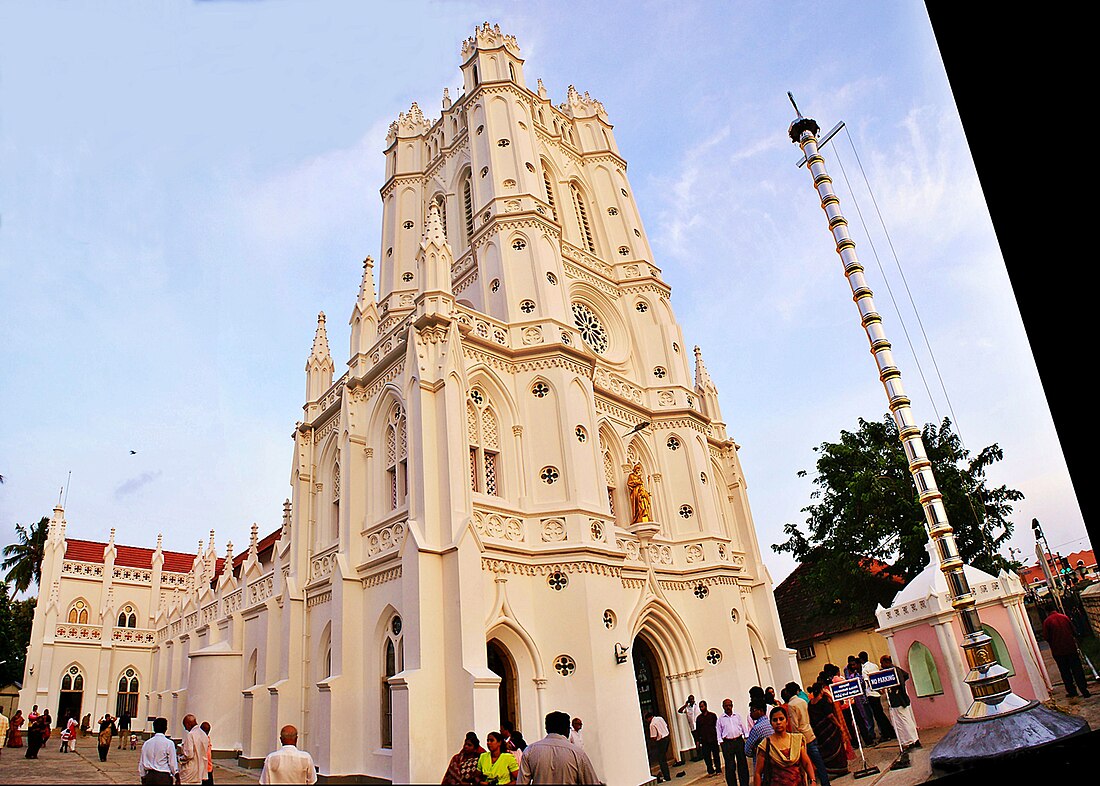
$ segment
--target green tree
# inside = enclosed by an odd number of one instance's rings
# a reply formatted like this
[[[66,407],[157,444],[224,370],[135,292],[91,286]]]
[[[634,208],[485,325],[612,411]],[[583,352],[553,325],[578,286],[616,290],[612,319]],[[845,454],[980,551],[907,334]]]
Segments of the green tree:
[[[807,515],[804,529],[788,522],[783,529],[789,539],[772,547],[775,552],[789,553],[802,563],[813,553],[822,566],[815,572],[815,583],[834,592],[855,574],[853,554],[891,564],[892,572],[908,582],[927,565],[925,520],[894,420],[888,415],[881,422],[860,421],[856,432],[842,431],[838,443],[825,442],[813,449],[818,453],[812,498],[818,501],[802,509]],[[973,456],[963,449],[947,418],[941,425],[927,424],[921,433],[960,552],[966,563],[994,574],[1011,565],[998,552],[1014,530],[1009,518],[1013,503],[1024,498],[1021,492],[1004,486],[990,487],[986,474],[989,466],[1003,459],[1003,450],[994,443]]]
[[[0,583],[0,662],[0,686],[23,679],[26,651],[30,639],[35,603],[34,598],[19,601],[10,599],[7,583]]]
[[[3,552],[4,559],[0,568],[7,571],[5,581],[12,583],[16,593],[26,591],[32,583],[38,587],[41,579],[41,569],[48,532],[49,517],[42,517],[39,521],[27,528],[20,524],[15,525],[17,542],[4,547]]]

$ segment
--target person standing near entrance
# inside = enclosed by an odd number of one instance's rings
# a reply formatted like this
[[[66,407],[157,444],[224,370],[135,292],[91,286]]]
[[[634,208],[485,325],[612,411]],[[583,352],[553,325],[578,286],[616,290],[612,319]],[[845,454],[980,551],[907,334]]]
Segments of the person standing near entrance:
[[[700,757],[700,743],[696,728],[696,722],[699,712],[699,708],[695,701],[694,695],[689,694],[685,703],[676,711],[686,716],[695,746],[692,752],[692,761],[699,761]]]
[[[130,745],[131,737],[131,718],[129,709],[124,709],[124,711],[118,720],[118,727],[120,735],[120,741],[119,748],[120,750]]]
[[[719,749],[717,733],[717,715],[709,710],[706,701],[699,701],[699,713],[696,718],[696,728],[701,749],[702,757],[707,767],[708,774],[721,774],[722,770],[719,755]]]
[[[660,773],[657,778],[657,783],[671,780],[667,757],[670,741],[670,732],[666,721],[660,716],[652,712],[646,712],[645,719],[650,747],[651,764],[655,758]]]
[[[727,786],[735,786],[739,781],[742,786],[748,786],[749,774],[745,750],[745,726],[740,716],[734,712],[732,699],[726,698],[722,703],[723,713],[718,715],[717,731],[726,770],[725,779]]]

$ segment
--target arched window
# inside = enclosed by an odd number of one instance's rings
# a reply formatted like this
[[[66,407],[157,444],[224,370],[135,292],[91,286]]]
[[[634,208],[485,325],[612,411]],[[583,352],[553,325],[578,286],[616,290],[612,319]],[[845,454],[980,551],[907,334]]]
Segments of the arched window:
[[[388,680],[398,673],[403,667],[403,647],[401,635],[401,620],[400,616],[394,616],[389,625],[384,646],[381,691],[381,748],[392,748],[392,687]]]
[[[513,63],[509,62],[508,64],[510,77],[511,81],[516,82],[516,76],[514,67]]]
[[[332,477],[332,497],[330,514],[331,518],[329,529],[329,537],[330,541],[336,540],[339,535],[340,507],[341,491],[341,476],[340,465],[337,461],[334,465]]]
[[[499,474],[500,466],[500,456],[498,418],[484,393],[475,387],[471,392],[467,407],[467,422],[471,487],[473,491],[496,496],[502,496]]]
[[[129,668],[119,677],[115,717],[120,717],[124,714],[128,714],[132,718],[136,716],[139,691],[139,682],[134,669]]]
[[[918,697],[942,694],[943,691],[935,661],[929,648],[917,640],[909,647],[907,659],[914,687]]]
[[[67,618],[68,622],[74,624],[89,624],[89,610],[87,604],[82,600],[75,600],[70,609]]]
[[[407,468],[407,427],[405,415],[400,405],[395,404],[391,410],[385,430],[386,452],[386,472],[390,495],[391,509],[395,510],[407,504],[408,485]]]
[[[474,232],[474,217],[471,178],[471,173],[468,169],[463,177],[461,189],[463,204],[463,211],[464,225],[466,232],[465,242],[468,246]]]
[[[586,203],[583,194],[578,186],[575,182],[570,184],[571,193],[578,222],[578,227],[582,241],[586,250],[592,253],[596,253],[592,230],[589,221]]]
[[[994,651],[1001,666],[1008,670],[1010,676],[1015,676],[1015,670],[1007,647],[1003,638],[996,629],[986,623],[982,625],[983,630],[992,640]]]
[[[120,611],[117,622],[117,627],[122,628],[136,628],[137,619],[135,610],[132,604],[126,604]]]
[[[549,169],[544,160],[542,163],[542,172],[544,184],[546,199],[551,211],[551,217],[557,221],[556,210],[556,206],[553,187]]]
[[[616,518],[616,509],[615,498],[618,485],[617,479],[618,475],[616,471],[614,459],[605,442],[602,430],[599,435],[599,441],[605,476],[605,480],[610,514]]]
[[[57,713],[57,718],[62,718],[66,712],[72,717],[81,718],[80,711],[82,707],[84,681],[81,669],[76,665],[71,665],[63,675],[61,681]]]

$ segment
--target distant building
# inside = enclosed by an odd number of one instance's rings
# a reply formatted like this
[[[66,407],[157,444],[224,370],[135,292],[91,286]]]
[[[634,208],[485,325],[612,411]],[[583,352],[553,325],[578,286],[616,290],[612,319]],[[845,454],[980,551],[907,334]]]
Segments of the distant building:
[[[886,639],[875,630],[878,626],[873,602],[853,613],[850,605],[829,607],[821,603],[817,594],[810,589],[806,579],[811,563],[803,562],[775,589],[776,604],[787,645],[796,651],[800,678],[804,686],[812,684],[825,664],[830,662],[844,668],[848,655],[866,651],[875,662],[881,655],[889,654]],[[877,560],[864,558],[863,563],[871,574],[883,577],[881,597],[877,598],[878,602],[888,602],[902,587],[903,579],[891,575],[889,566]]]
[[[1047,555],[1049,567],[1052,575],[1059,573],[1063,566],[1060,557],[1065,559],[1065,563],[1078,574],[1079,578],[1089,575],[1094,576],[1098,573],[1097,561],[1093,549],[1088,549],[1063,555],[1056,553]],[[1046,578],[1042,567],[1036,558],[1033,563],[1018,572],[1021,582],[1026,589],[1036,589],[1046,586]]]

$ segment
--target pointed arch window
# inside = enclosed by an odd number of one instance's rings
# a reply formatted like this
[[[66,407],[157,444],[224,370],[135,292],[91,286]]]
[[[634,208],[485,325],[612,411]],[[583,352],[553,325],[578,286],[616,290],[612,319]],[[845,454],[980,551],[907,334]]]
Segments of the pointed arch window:
[[[332,485],[331,518],[329,529],[330,540],[334,540],[338,537],[339,531],[341,488],[341,473],[339,461],[333,466]]]
[[[139,681],[133,668],[129,668],[119,677],[116,705],[116,718],[128,714],[131,718],[136,717],[139,692]]]
[[[546,200],[551,210],[551,217],[557,221],[555,198],[549,169],[543,160],[542,167],[543,182],[545,190]]]
[[[468,246],[474,232],[474,216],[471,179],[471,173],[468,168],[463,178],[461,189],[462,193],[464,226],[466,233],[466,243]]]
[[[67,616],[67,621],[71,624],[89,624],[89,610],[87,604],[82,600],[76,600],[71,606]]]
[[[126,604],[120,611],[117,621],[117,627],[122,628],[137,628],[136,624],[137,620],[135,608],[132,604]]]
[[[405,415],[401,406],[395,404],[391,410],[385,430],[386,452],[386,473],[390,496],[390,509],[395,510],[407,504],[408,486],[407,469],[408,465],[407,452],[407,424]]]
[[[502,496],[499,474],[500,470],[500,443],[498,418],[486,395],[479,388],[473,388],[467,406],[467,424],[471,489],[475,492],[496,496]]]
[[[384,748],[392,748],[393,734],[392,711],[392,686],[389,680],[403,669],[403,646],[400,617],[395,616],[388,629],[383,648],[383,653],[380,709],[381,713],[380,734],[380,745]]]
[[[571,192],[578,223],[578,227],[585,249],[591,253],[596,253],[592,230],[589,222],[587,206],[584,196],[577,184],[574,182],[570,184]]]
[[[929,648],[919,641],[915,641],[909,648],[907,658],[912,679],[917,696],[921,697],[942,694],[943,690],[934,658]]]

